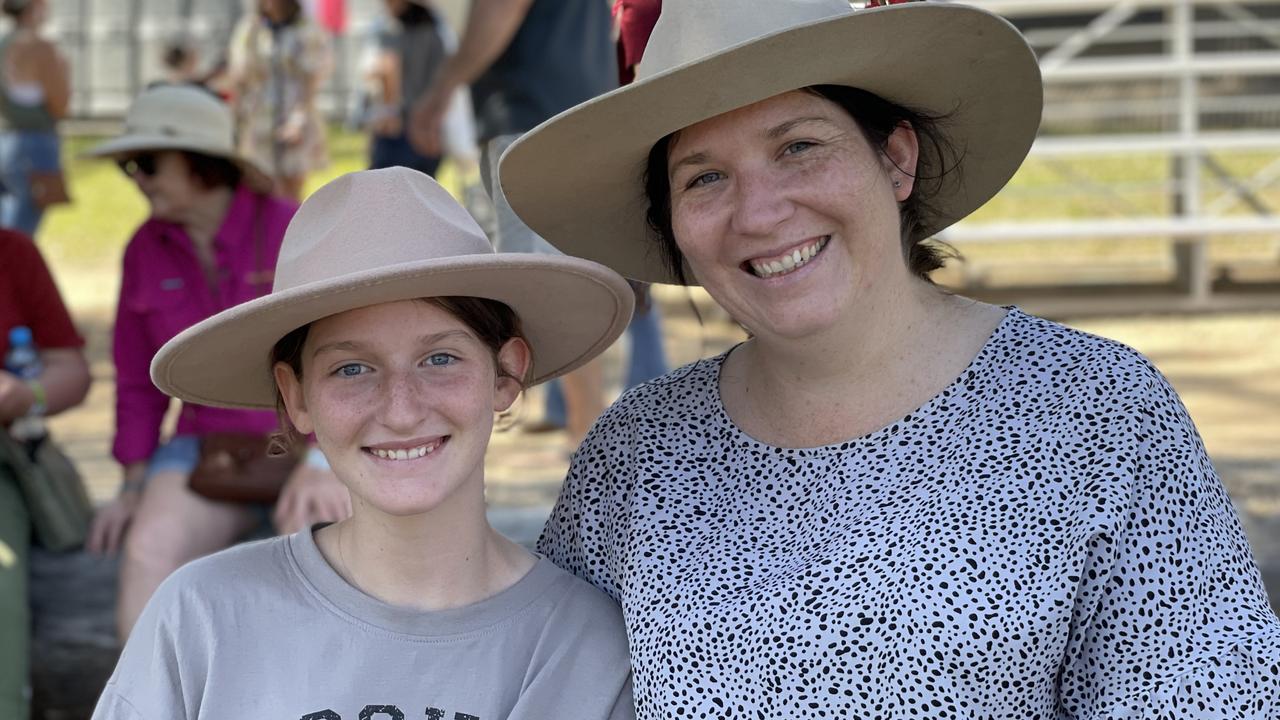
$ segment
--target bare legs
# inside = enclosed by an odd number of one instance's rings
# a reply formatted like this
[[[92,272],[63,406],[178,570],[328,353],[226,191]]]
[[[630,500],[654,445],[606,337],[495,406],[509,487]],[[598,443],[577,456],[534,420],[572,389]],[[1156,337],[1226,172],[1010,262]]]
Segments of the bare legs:
[[[252,507],[208,500],[194,493],[187,487],[187,474],[181,471],[162,471],[151,477],[125,538],[121,562],[117,608],[117,630],[122,641],[127,638],[147,601],[165,578],[186,562],[227,547],[259,522]]]

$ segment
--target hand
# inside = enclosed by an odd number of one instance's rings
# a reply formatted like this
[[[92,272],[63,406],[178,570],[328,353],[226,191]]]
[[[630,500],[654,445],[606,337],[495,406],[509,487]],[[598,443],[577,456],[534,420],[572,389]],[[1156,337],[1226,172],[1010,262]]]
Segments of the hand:
[[[141,490],[126,489],[107,505],[101,508],[95,513],[86,542],[86,548],[89,552],[102,555],[115,555],[120,551],[125,533],[134,516],[141,499]]]
[[[330,469],[316,467],[304,462],[295,469],[286,483],[276,504],[273,521],[279,534],[291,534],[319,522],[335,522],[346,519],[351,513],[351,502],[348,490]]]
[[[0,370],[0,424],[5,424],[25,415],[36,401],[35,393],[28,384],[8,371]]]
[[[387,113],[373,119],[370,123],[370,129],[373,134],[383,137],[389,137],[393,138],[401,135],[403,123],[399,114]]]
[[[276,134],[278,140],[285,144],[290,145],[296,144],[302,140],[307,120],[307,116],[305,112],[301,110],[293,110],[286,118],[278,129]]]
[[[408,132],[410,143],[416,151],[427,157],[438,157],[443,154],[442,131],[443,120],[454,92],[454,87],[450,84],[439,81],[415,102],[411,111]]]

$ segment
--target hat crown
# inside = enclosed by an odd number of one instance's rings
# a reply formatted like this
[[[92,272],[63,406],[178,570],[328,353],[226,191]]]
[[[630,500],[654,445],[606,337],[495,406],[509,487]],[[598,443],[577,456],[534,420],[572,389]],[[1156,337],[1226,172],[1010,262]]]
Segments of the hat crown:
[[[851,13],[852,9],[846,0],[715,0],[685,0],[664,3],[636,72],[637,81],[653,76],[737,45],[798,26]]]
[[[403,265],[465,255],[493,254],[493,248],[477,223],[453,197],[429,176],[401,167],[354,172],[340,177],[319,189],[304,203],[289,224],[280,251],[272,292],[280,292],[309,284]]]
[[[234,146],[234,123],[230,109],[206,90],[193,87],[175,86],[163,86],[150,89],[139,95],[128,111],[125,122],[125,134],[152,137],[165,137],[188,142],[191,144],[229,152]]]

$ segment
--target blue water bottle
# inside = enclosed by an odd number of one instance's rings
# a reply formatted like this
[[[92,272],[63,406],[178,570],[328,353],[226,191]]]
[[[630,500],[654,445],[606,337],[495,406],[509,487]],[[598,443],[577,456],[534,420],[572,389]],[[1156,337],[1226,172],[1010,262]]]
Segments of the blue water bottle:
[[[25,326],[16,326],[9,331],[9,349],[4,359],[4,369],[24,381],[37,380],[44,369],[30,329]],[[46,432],[43,417],[44,407],[33,407],[26,416],[14,420],[9,429],[9,433],[16,441],[33,441],[44,437]]]

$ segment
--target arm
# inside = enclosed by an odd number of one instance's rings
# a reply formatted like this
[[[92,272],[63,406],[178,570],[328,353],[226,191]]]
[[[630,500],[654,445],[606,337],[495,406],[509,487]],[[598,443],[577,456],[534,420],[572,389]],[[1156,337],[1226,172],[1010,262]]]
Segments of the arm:
[[[1132,716],[1188,720],[1205,717],[1272,718],[1280,711],[1280,623],[1271,611],[1241,525],[1184,407],[1166,381],[1152,368],[1144,395],[1134,400],[1128,444],[1122,442],[1119,456],[1131,462],[1132,476],[1124,505],[1109,529],[1090,538],[1092,562],[1084,572],[1059,677],[1059,695],[1064,717],[1082,718]]]
[[[410,139],[417,150],[426,156],[439,156],[441,152],[440,127],[449,103],[456,89],[473,82],[484,73],[506,49],[520,27],[534,0],[473,0],[464,34],[457,50],[443,67],[431,89],[422,95],[415,104],[411,118]]]
[[[292,144],[302,140],[307,124],[314,113],[316,99],[331,69],[332,60],[328,37],[322,29],[314,25],[306,24],[296,30],[303,34],[302,41],[303,47],[302,56],[299,64],[303,74],[301,90],[297,103],[289,109],[282,124],[277,131],[277,136],[282,142]]]
[[[0,425],[25,415],[37,404],[43,402],[45,415],[53,415],[80,404],[87,394],[91,380],[88,365],[81,350],[77,348],[63,348],[40,351],[43,371],[37,380],[38,386],[27,383],[6,371],[0,370]]]
[[[31,385],[0,369],[0,424],[6,424],[25,414],[36,404],[43,404],[45,415],[53,415],[79,404],[87,393],[90,382],[89,369],[81,348],[82,343],[52,276],[38,250],[24,237],[7,234],[0,239],[0,254],[10,266],[5,273],[15,283],[20,314],[30,326],[44,366],[36,385]]]
[[[71,90],[68,64],[52,43],[41,41],[37,49],[39,81],[44,91],[46,107],[54,119],[61,119],[67,116],[71,95]]]

